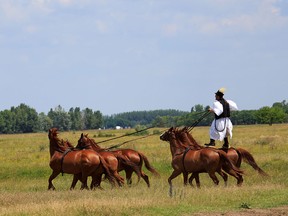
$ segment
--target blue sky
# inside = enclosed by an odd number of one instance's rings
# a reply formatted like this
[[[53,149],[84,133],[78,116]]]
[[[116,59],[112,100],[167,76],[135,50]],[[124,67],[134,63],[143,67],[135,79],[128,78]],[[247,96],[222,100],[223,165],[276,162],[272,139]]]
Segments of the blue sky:
[[[214,99],[214,94],[220,87],[226,87],[225,99],[233,99],[241,110],[259,109],[264,106],[271,106],[275,102],[287,101],[288,61],[288,0],[282,0],[112,0],[0,0],[0,55],[1,95],[0,110],[9,109],[22,103],[46,113],[60,104],[67,112],[72,107],[89,108],[100,111],[105,115],[134,111],[162,109],[173,109],[188,111],[196,104],[211,105]]]

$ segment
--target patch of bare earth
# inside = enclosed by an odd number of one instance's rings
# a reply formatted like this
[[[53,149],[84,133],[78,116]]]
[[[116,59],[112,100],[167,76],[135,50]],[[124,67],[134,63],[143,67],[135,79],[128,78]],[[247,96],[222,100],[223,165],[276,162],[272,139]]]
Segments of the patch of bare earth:
[[[283,206],[281,207],[265,209],[246,209],[239,211],[235,212],[217,213],[197,213],[192,215],[195,216],[235,216],[288,216],[288,206]]]

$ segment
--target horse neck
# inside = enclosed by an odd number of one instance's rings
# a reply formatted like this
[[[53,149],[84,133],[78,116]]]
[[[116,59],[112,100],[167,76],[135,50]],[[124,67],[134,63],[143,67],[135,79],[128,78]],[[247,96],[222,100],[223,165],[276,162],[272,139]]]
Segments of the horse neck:
[[[202,148],[196,141],[188,131],[186,131],[185,134],[188,140],[189,140],[190,146],[192,146],[197,149],[198,149]]]
[[[100,151],[104,149],[100,147],[95,141],[91,139],[90,142],[91,140],[91,145],[92,149],[96,151]]]
[[[172,157],[172,158],[175,157],[175,156],[180,154],[183,153],[183,152],[186,148],[178,139],[174,138],[172,138],[169,143],[170,143],[170,149]]]
[[[68,148],[63,147],[65,146],[60,146],[59,144],[60,142],[59,138],[55,137],[52,137],[50,140],[50,156],[51,158],[56,151],[59,152],[63,152]]]
[[[180,133],[179,132],[178,137],[182,144],[183,145],[187,147],[190,145],[190,141],[188,137],[187,137],[185,133]]]
[[[63,141],[64,145],[69,148],[74,148],[74,146],[67,140],[68,141]]]

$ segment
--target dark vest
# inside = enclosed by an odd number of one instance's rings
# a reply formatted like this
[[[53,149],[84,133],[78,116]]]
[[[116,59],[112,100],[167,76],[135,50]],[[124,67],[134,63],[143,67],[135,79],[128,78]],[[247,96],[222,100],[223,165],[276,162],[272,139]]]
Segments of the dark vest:
[[[215,119],[218,119],[226,117],[230,117],[230,107],[228,102],[223,98],[219,99],[221,100],[217,100],[222,104],[223,108],[223,110],[222,114],[218,116],[215,114]]]

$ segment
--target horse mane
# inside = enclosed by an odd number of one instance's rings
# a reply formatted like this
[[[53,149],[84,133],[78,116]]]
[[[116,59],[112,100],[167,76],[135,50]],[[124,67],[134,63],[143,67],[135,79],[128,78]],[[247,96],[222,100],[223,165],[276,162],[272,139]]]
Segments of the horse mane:
[[[90,145],[91,144],[93,149],[97,151],[102,150],[103,150],[96,142],[94,139],[88,137],[88,134],[83,135],[86,137],[84,138],[86,138],[90,141]]]
[[[187,149],[187,146],[184,144],[178,139],[177,140],[177,135],[176,135],[178,132],[178,128],[171,127],[169,131],[170,131],[172,135],[173,133],[176,139],[176,143],[177,141],[178,147],[179,147],[183,149]]]
[[[63,152],[68,148],[74,148],[74,147],[68,140],[64,141],[64,140],[59,138],[58,135],[58,129],[56,128],[52,128],[50,129],[49,130],[49,135],[48,135],[50,142],[50,148],[52,147],[57,151]]]
[[[190,145],[198,149],[202,148],[202,146],[198,144],[198,142],[193,138],[192,134],[189,133],[188,127],[184,127],[182,130],[182,132],[186,133],[186,134],[189,139],[191,143],[188,145]]]

